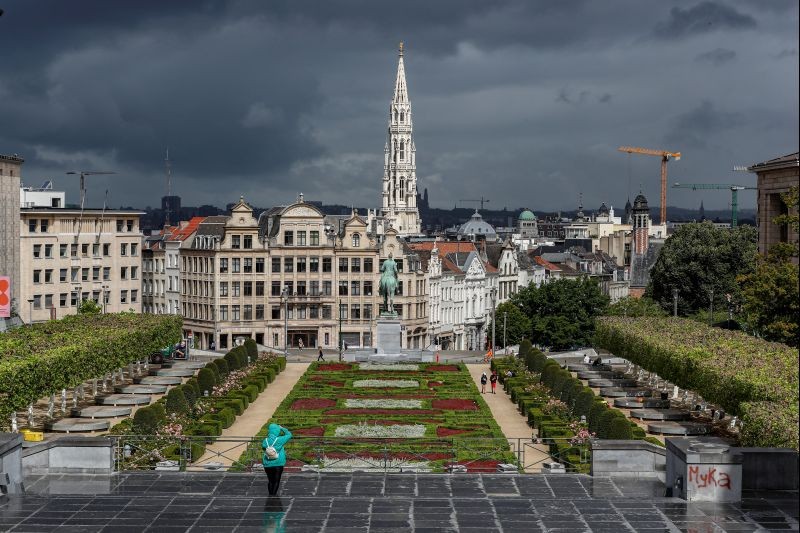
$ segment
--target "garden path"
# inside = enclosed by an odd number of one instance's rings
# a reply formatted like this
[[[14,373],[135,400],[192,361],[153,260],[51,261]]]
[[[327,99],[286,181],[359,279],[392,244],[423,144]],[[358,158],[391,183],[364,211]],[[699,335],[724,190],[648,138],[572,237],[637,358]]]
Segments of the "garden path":
[[[308,368],[311,363],[288,363],[286,367],[248,407],[236,420],[233,425],[223,431],[218,441],[207,446],[206,452],[197,463],[219,462],[228,468],[245,451],[249,438],[256,434],[273,414],[279,405],[292,389]],[[225,439],[236,439],[229,441]]]
[[[517,442],[523,446],[525,470],[526,473],[537,473],[541,471],[542,463],[551,461],[546,445],[532,445],[531,436],[536,434],[537,430],[530,428],[527,423],[527,419],[519,413],[517,407],[510,399],[499,383],[496,394],[490,394],[490,385],[487,385],[487,393],[482,395],[488,406],[495,420],[504,434],[510,441],[513,452],[517,452]],[[470,374],[475,381],[477,387],[480,388],[480,378],[483,371],[490,373],[489,365],[484,363],[466,364]]]

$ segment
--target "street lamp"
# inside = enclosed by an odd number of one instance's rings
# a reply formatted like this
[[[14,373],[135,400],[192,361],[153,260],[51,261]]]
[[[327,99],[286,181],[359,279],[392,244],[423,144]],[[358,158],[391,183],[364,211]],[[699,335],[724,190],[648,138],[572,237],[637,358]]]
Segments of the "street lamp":
[[[673,299],[673,311],[674,317],[678,317],[678,294],[679,292],[677,288],[672,289]]]
[[[32,307],[34,300],[33,298],[29,298],[27,301],[29,304],[29,325],[32,325],[33,320],[32,319]]]
[[[492,344],[491,349],[493,354],[496,346],[495,341],[495,311],[496,305],[497,287],[492,287],[491,291],[492,311]]]
[[[283,289],[281,294],[281,298],[284,304],[284,336],[285,354],[288,359],[288,301],[289,297],[288,290],[288,285],[285,285]]]

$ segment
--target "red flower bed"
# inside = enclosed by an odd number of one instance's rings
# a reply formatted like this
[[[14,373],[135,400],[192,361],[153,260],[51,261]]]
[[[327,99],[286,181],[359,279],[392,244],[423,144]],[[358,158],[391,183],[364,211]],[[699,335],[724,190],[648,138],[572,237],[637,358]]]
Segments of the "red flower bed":
[[[338,381],[327,381],[323,383],[332,387],[336,387],[339,388],[344,386],[344,382]]]
[[[299,399],[294,401],[290,407],[293,410],[302,410],[306,409],[311,410],[328,408],[333,407],[337,404],[335,400],[320,398],[306,398],[304,399]]]
[[[431,372],[459,372],[459,367],[452,365],[431,365],[426,368],[426,371]]]
[[[427,385],[430,388],[432,388],[444,385],[444,383],[440,381],[429,381]]]
[[[338,415],[389,415],[408,416],[427,415],[440,414],[441,410],[425,409],[332,409],[324,412],[324,414],[329,416]]]
[[[325,431],[323,427],[319,427],[304,428],[300,428],[294,431],[293,434],[299,436],[323,436]]]
[[[455,429],[444,427],[437,427],[436,431],[437,437],[445,437],[467,433],[471,432],[471,430],[465,429]]]
[[[343,363],[330,363],[328,364],[323,364],[318,366],[316,370],[323,371],[343,371],[352,369],[352,365]]]
[[[493,460],[477,460],[473,461],[461,461],[457,464],[461,464],[467,467],[467,470],[471,472],[496,472],[499,461]]]
[[[437,409],[458,410],[478,410],[478,406],[475,401],[464,399],[438,399],[432,401],[432,407]]]

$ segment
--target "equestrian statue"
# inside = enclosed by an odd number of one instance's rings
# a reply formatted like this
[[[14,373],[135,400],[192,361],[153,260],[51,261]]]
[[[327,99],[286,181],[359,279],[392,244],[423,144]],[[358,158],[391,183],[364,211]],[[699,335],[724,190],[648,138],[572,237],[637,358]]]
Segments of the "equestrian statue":
[[[398,272],[397,265],[390,252],[389,258],[384,261],[380,268],[381,274],[379,285],[379,293],[383,298],[383,305],[384,311],[380,314],[384,315],[398,316],[394,310],[393,299],[398,286]]]

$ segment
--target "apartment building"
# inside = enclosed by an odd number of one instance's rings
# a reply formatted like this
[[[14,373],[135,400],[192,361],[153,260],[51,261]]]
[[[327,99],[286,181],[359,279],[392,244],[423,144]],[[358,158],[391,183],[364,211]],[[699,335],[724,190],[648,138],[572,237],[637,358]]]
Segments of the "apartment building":
[[[22,207],[20,211],[20,278],[19,287],[20,315],[26,322],[53,319],[76,313],[81,300],[92,300],[102,305],[106,312],[141,311],[141,250],[142,236],[139,226],[139,217],[145,213],[134,211],[94,209],[74,209],[43,207]]]

